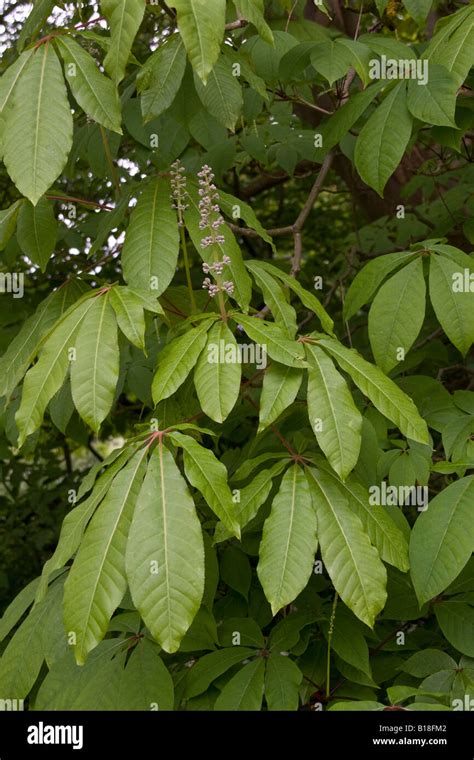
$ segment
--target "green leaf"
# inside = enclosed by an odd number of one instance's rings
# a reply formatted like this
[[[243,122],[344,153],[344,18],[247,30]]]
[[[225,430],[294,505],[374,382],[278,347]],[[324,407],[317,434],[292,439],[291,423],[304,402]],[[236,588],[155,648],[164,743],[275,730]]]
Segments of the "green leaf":
[[[206,85],[204,85],[196,71],[194,78],[196,90],[200,99],[207,111],[228,129],[234,130],[236,122],[240,115],[243,106],[242,89],[237,78],[233,74],[230,61],[221,56],[217,60],[212,70],[208,76]]]
[[[425,649],[425,650],[417,652],[404,662],[401,668],[403,671],[418,678],[424,678],[441,670],[456,669],[457,665],[456,661],[445,652],[434,649]]]
[[[315,295],[307,290],[293,277],[287,274],[273,265],[265,261],[254,261],[252,266],[258,266],[282,281],[299,297],[303,305],[314,313],[318,318],[324,330],[331,335],[334,335],[333,331],[334,323],[333,321]]]
[[[456,128],[455,117],[456,99],[458,87],[454,78],[450,72],[442,66],[437,64],[431,64],[429,68],[428,81],[423,85],[417,80],[411,79],[408,84],[407,105],[412,115],[421,121],[431,124]]]
[[[207,342],[207,332],[217,317],[202,321],[198,326],[189,330],[183,335],[170,342],[158,355],[158,367],[153,379],[152,388],[152,394],[155,405],[164,399],[170,397],[185,380],[196,363]]]
[[[342,46],[347,53],[348,58],[364,85],[367,86],[371,81],[369,74],[370,63],[373,57],[372,51],[370,50],[369,46],[357,40],[343,37],[339,37],[336,41],[338,48]]]
[[[51,44],[46,44],[39,47],[29,61],[14,88],[11,106],[7,107],[3,140],[4,154],[4,162],[9,174],[20,192],[24,195],[35,205],[41,197],[58,177],[66,163],[72,143],[72,117],[66,87],[64,82],[60,63]]]
[[[221,423],[226,419],[232,410],[239,396],[241,377],[241,359],[237,343],[232,333],[224,321],[220,320],[210,328],[207,337],[207,344],[200,355],[195,368],[194,379],[197,395],[203,411],[206,415],[215,421]]]
[[[192,666],[187,676],[185,694],[188,699],[196,696],[206,691],[212,683],[216,679],[232,667],[247,658],[255,655],[255,650],[250,648],[235,646],[233,647],[224,649],[205,655],[199,659],[197,663]]]
[[[58,224],[55,218],[53,204],[42,197],[35,207],[29,202],[22,204],[18,218],[17,239],[22,250],[32,262],[40,267],[43,273],[55,248],[58,231]]]
[[[284,329],[290,338],[294,339],[297,331],[296,313],[294,309],[287,301],[283,289],[273,276],[259,266],[252,265],[259,262],[247,261],[246,266],[252,273],[257,284],[262,291],[265,303],[270,309],[276,323],[283,329]]]
[[[227,482],[227,471],[225,465],[217,460],[212,451],[203,447],[189,436],[177,432],[173,432],[169,434],[174,443],[184,449],[184,464],[186,477],[192,485],[200,491],[209,506],[222,522],[235,536],[240,537],[240,527],[236,515],[236,508],[232,499],[232,495]]]
[[[260,546],[257,573],[267,599],[271,605],[273,615],[296,598],[305,587],[310,577],[318,544],[316,521],[308,485],[304,471],[295,464],[284,474],[278,494],[274,498],[270,515],[265,522]]]
[[[96,432],[112,407],[119,374],[119,351],[116,319],[109,300],[109,294],[95,298],[80,327],[75,344],[76,356],[71,366],[71,392],[77,410],[84,421]]]
[[[194,69],[200,78],[205,84],[211,71],[219,56],[221,44],[224,37],[224,33],[226,4],[224,0],[214,0],[212,4],[204,0],[174,0],[169,4],[176,9],[177,13],[178,28],[187,51],[189,59]]]
[[[263,658],[259,658],[247,664],[235,675],[225,685],[215,703],[214,709],[218,711],[259,711],[261,708],[264,686],[265,662]]]
[[[115,476],[127,462],[135,449],[130,448],[120,452],[113,452],[100,466],[109,465],[98,479],[90,496],[67,514],[63,522],[57,546],[51,558],[45,563],[41,577],[36,600],[40,601],[45,596],[49,579],[53,572],[63,567],[72,557],[78,548],[87,525],[94,512],[106,495]],[[77,496],[79,501],[82,495],[79,491]],[[115,455],[115,461],[110,460]]]
[[[370,310],[368,323],[370,344],[376,361],[379,367],[387,374],[400,361],[404,361],[406,353],[410,350],[420,331],[425,317],[426,287],[423,272],[423,261],[421,256],[405,266],[382,286],[375,297]]]
[[[145,346],[145,330],[144,305],[142,299],[131,289],[127,287],[116,286],[110,290],[110,303],[114,310],[117,320],[118,326],[131,343],[140,349],[144,350]]]
[[[432,64],[441,64],[452,73],[457,87],[461,86],[468,74],[472,65],[474,45],[474,9],[470,4],[451,15],[448,20],[442,19],[443,23],[423,52],[422,58],[427,60]]]
[[[104,68],[117,84],[124,78],[126,66],[131,52],[133,42],[140,26],[145,10],[146,0],[122,0],[118,2],[114,0],[101,0],[101,7],[102,13],[109,21],[111,32],[110,47],[104,61]]]
[[[357,313],[362,306],[370,301],[381,284],[390,273],[412,259],[417,253],[402,251],[380,256],[368,262],[357,274],[350,286],[345,297],[344,308],[344,319],[348,320]]]
[[[404,0],[404,5],[407,10],[412,18],[420,25],[424,23],[428,15],[434,0]]]
[[[0,79],[0,159],[3,155],[3,147],[5,123],[6,114],[11,106],[13,99],[13,94],[16,86],[21,76],[24,69],[28,63],[34,51],[32,48],[20,54],[18,58],[6,71]]]
[[[279,461],[269,469],[263,470],[253,477],[247,486],[239,490],[239,494],[240,500],[237,504],[237,518],[241,528],[245,527],[257,514],[261,506],[266,500],[273,486],[273,478],[279,475],[287,465],[287,461]],[[231,537],[232,533],[226,529],[222,523],[217,524],[214,537],[214,543],[218,543]]]
[[[68,284],[53,292],[41,303],[35,313],[27,319],[0,359],[0,396],[6,396],[8,400],[14,389],[24,375],[36,352],[41,339],[46,335],[67,308],[81,294],[81,287],[76,280],[71,280]]]
[[[386,571],[376,549],[372,546],[360,520],[331,479],[321,470],[311,469],[306,470],[317,521],[322,559],[336,590],[344,602],[360,620],[373,628],[376,616],[383,608],[387,599],[386,586]]]
[[[55,5],[54,0],[36,0],[33,5],[29,14],[25,21],[18,38],[17,48],[20,52],[27,41],[37,35],[50,15]]]
[[[237,197],[223,191],[219,189],[220,203],[221,208],[230,219],[242,218],[248,227],[256,231],[260,236],[264,240],[272,246],[276,254],[276,249],[272,239],[260,222],[252,207]],[[252,262],[247,261],[245,266],[249,267]]]
[[[287,366],[303,368],[307,366],[304,357],[304,350],[302,344],[289,339],[284,331],[277,325],[266,321],[257,317],[252,317],[245,315],[240,314],[233,316],[234,321],[243,326],[243,327],[248,336],[262,347],[271,358]]]
[[[234,0],[235,5],[242,18],[253,24],[264,41],[273,45],[274,41],[273,33],[264,18],[264,0]]]
[[[289,657],[273,654],[267,659],[264,689],[268,710],[273,711],[297,711],[299,703],[299,688],[302,681],[303,675],[300,669]]]
[[[444,635],[448,641],[455,649],[470,657],[474,657],[474,609],[470,606],[461,600],[449,600],[435,605],[434,609],[438,623]]]
[[[86,114],[107,129],[122,134],[121,123],[121,108],[117,90],[113,82],[100,72],[93,57],[80,45],[68,36],[57,36],[56,42],[65,65],[66,80],[70,87],[75,100]]]
[[[4,250],[7,244],[15,231],[17,224],[17,219],[24,202],[23,200],[18,200],[5,210],[0,212],[0,250]]]
[[[324,78],[328,80],[330,87],[337,80],[343,77],[348,71],[351,65],[353,65],[351,52],[336,40],[327,40],[316,45],[311,55],[311,63],[318,73],[321,73]]]
[[[138,89],[142,92],[141,101],[141,108],[145,123],[161,115],[172,103],[180,87],[186,67],[186,55],[182,39],[178,34],[174,34],[167,40],[148,58],[137,79]]]
[[[84,666],[77,666],[71,651],[67,651],[61,659],[54,663],[42,683],[35,701],[35,710],[114,710],[123,670],[123,655],[124,645],[120,646],[116,639],[102,642],[90,656]]]
[[[369,651],[368,646],[364,637],[364,626],[344,607],[339,604],[332,627],[331,648],[342,660],[372,678],[371,668],[369,661]],[[325,638],[329,641],[329,621],[324,621],[322,626]]]
[[[87,529],[65,584],[64,593],[64,620],[67,632],[75,634],[74,650],[77,663],[83,665],[88,653],[103,639],[113,613],[120,603],[127,588],[125,572],[125,552],[130,524],[145,473],[147,450],[142,448],[116,475],[105,497],[98,508]]]
[[[384,84],[383,80],[374,83],[361,92],[351,93],[345,104],[326,120],[321,125],[320,132],[322,136],[322,143],[326,152],[339,143],[364,113]]]
[[[177,265],[179,249],[179,231],[175,212],[172,207],[170,182],[165,178],[159,178],[148,184],[139,199],[136,207],[132,213],[122,253],[123,276],[129,286],[151,292],[157,296],[161,295],[172,281]]]
[[[474,293],[456,284],[459,280],[462,284],[464,273],[458,264],[444,256],[432,255],[430,259],[430,268],[429,285],[431,301],[438,320],[450,341],[465,356],[474,341]]]
[[[449,584],[457,577],[471,556],[474,545],[474,529],[471,512],[474,493],[474,475],[461,479],[449,485],[430,502],[427,510],[419,515],[412,530],[410,545],[410,558],[413,583],[418,599],[422,604],[446,589]]]
[[[38,361],[27,373],[24,380],[21,403],[15,417],[19,433],[18,446],[22,446],[27,437],[41,426],[45,409],[51,399],[63,384],[69,365],[69,349],[74,346],[77,333],[84,318],[93,305],[93,301],[89,299],[81,303],[56,326],[43,345]]]
[[[379,369],[362,358],[356,350],[347,348],[335,340],[328,338],[322,338],[317,342],[335,358],[341,369],[349,374],[362,393],[367,396],[378,410],[395,424],[406,437],[418,442],[428,444],[430,443],[428,429],[426,423],[419,413],[413,401],[391,380],[384,375]]]
[[[355,164],[360,176],[364,182],[375,190],[382,198],[385,186],[388,180],[400,163],[410,138],[412,127],[412,120],[406,104],[405,82],[402,81],[393,88],[366,123],[360,132],[355,149]],[[397,130],[393,129],[393,124],[397,124]]]
[[[262,391],[260,399],[259,425],[258,432],[260,433],[277,419],[284,410],[291,406],[297,396],[303,377],[303,371],[293,367],[282,365],[276,362],[272,362],[265,372],[262,385]]]
[[[355,466],[359,457],[361,444],[362,416],[356,406],[346,382],[337,370],[327,353],[318,347],[307,344],[306,348],[309,367],[308,372],[308,391],[307,398],[309,419],[319,445],[333,468],[341,478],[345,479]]]
[[[370,503],[370,494],[365,487],[352,477],[344,482],[338,479],[330,469],[322,463],[318,462],[318,466],[323,467],[328,476],[332,478],[334,483],[339,489],[347,500],[351,509],[357,514],[372,543],[377,549],[383,560],[405,572],[409,569],[408,548],[407,540],[400,529],[393,520],[385,507]]]
[[[39,633],[51,614],[54,606],[59,602],[58,595],[63,590],[60,585],[59,588],[50,590],[46,598],[39,604],[35,606],[19,627],[9,642],[0,659],[0,681],[2,685],[2,699],[21,699],[25,698],[33,686],[38,676],[44,660],[44,651],[42,637]]]
[[[158,653],[158,647],[144,637],[134,647],[125,667],[120,683],[115,710],[139,710],[168,711],[173,710],[174,700],[174,686],[171,676]]]
[[[126,571],[133,602],[153,636],[164,650],[171,653],[177,651],[181,640],[190,626],[200,605],[204,589],[204,548],[201,528],[190,493],[169,451],[164,448],[161,439],[151,455],[147,471],[131,526],[126,551]]]

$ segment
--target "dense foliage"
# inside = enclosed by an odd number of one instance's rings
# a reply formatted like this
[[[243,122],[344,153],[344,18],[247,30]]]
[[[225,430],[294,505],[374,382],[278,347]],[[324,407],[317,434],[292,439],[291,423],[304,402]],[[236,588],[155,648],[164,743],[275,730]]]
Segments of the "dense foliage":
[[[474,688],[474,365],[473,160],[474,5],[434,0],[325,1],[299,0],[106,0],[73,4],[39,0],[31,4],[5,2],[1,16],[0,167],[0,429],[1,473],[0,494],[0,702],[5,710],[21,699],[28,709],[241,710],[468,709]]]

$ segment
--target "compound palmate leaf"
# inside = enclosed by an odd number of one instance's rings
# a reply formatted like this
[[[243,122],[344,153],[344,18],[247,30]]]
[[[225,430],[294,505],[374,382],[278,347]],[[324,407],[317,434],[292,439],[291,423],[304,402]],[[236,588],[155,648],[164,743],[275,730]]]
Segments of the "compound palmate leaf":
[[[204,590],[204,548],[201,528],[190,493],[171,453],[160,440],[151,455],[130,530],[126,553],[126,572],[133,600],[149,630],[165,651],[172,652],[177,650],[200,605]]]
[[[83,665],[88,652],[98,644],[106,633],[110,617],[120,602],[127,588],[125,572],[125,551],[130,523],[146,470],[146,449],[141,449],[116,476],[87,529],[65,585],[64,598],[64,617],[66,628],[74,637],[76,662]]]
[[[60,174],[66,162],[72,143],[72,116],[60,63],[51,44],[47,43],[38,48],[27,64],[14,88],[11,105],[7,108],[3,137],[4,161],[10,175],[20,192],[35,204]]]

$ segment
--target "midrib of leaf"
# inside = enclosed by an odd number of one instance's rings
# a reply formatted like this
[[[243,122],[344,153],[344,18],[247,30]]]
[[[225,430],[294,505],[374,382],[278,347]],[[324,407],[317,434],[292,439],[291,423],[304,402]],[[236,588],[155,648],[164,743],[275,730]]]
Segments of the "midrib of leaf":
[[[134,484],[137,472],[141,464],[143,459],[147,454],[146,446],[142,453],[137,458],[137,464],[130,478],[122,503],[121,508],[110,532],[106,547],[103,553],[99,568],[96,574],[93,589],[93,593],[90,594],[89,605],[85,619],[86,623],[83,628],[84,630],[88,630],[92,607],[95,598],[99,580],[102,574],[104,565],[107,558],[110,547],[116,532],[117,526],[120,521],[130,493]]]
[[[163,541],[164,545],[166,589],[166,598],[168,622],[168,637],[172,636],[172,622],[170,598],[171,595],[169,582],[168,541],[167,508],[166,494],[164,474],[163,457],[163,445],[162,438],[160,438],[158,447],[160,468],[160,481],[162,502],[164,537]]]
[[[151,212],[150,225],[150,233],[148,251],[148,275],[149,279],[151,278],[152,264],[152,256],[154,236],[154,229],[156,210],[156,206],[158,190],[158,182],[156,182],[153,194],[152,208]]]
[[[280,576],[277,598],[281,599],[281,592],[283,584],[283,578],[286,573],[286,568],[288,557],[290,541],[293,527],[295,506],[296,494],[296,489],[297,467],[295,466],[293,473],[293,478],[291,500],[290,522],[287,539],[282,569]]]
[[[439,542],[437,550],[430,564],[429,577],[431,577],[432,572],[435,565],[438,559],[440,552],[445,540],[447,534],[450,527],[455,514],[457,506],[462,499],[465,493],[470,487],[473,481],[469,480],[462,492],[457,499],[455,504],[452,510],[448,520],[444,531]]]
[[[44,79],[44,73],[46,65],[48,53],[49,53],[49,43],[46,43],[44,56],[43,57],[41,69],[40,80],[38,91],[36,125],[35,132],[34,151],[33,168],[34,186],[36,189],[37,175],[37,158],[39,137],[39,133],[41,117],[41,102]]]
[[[352,559],[352,563],[359,581],[359,586],[362,592],[365,603],[366,612],[369,620],[372,616],[369,603],[362,578],[358,566],[358,564],[353,553],[350,542],[347,539],[342,525],[337,514],[337,511],[331,507],[331,502],[324,489],[323,484],[314,477],[313,472],[311,475],[323,493],[330,511],[339,528],[340,534],[343,538],[344,542],[348,549]],[[362,522],[361,523],[361,529],[363,529]],[[357,518],[357,514],[353,516]]]
[[[94,418],[94,422],[97,418],[96,411],[97,376],[99,344],[101,343],[100,337],[102,331],[102,327],[105,315],[106,307],[108,303],[108,297],[106,293],[103,299],[103,304],[97,334],[94,356],[92,379],[93,414]]]

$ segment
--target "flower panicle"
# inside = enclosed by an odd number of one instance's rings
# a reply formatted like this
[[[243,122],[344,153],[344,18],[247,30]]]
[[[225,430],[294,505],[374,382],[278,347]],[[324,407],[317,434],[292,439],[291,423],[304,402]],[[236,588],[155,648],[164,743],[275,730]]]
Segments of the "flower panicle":
[[[211,169],[208,165],[204,165],[197,175],[199,184],[198,194],[200,199],[198,205],[200,217],[199,228],[205,234],[200,242],[201,248],[205,249],[217,245],[225,245],[225,236],[218,231],[225,222],[219,204],[219,195],[214,180],[215,176]],[[231,295],[234,291],[234,283],[230,281],[220,281],[225,267],[232,263],[229,256],[224,254],[221,260],[216,260],[211,264],[206,262],[202,264],[203,271],[206,275],[211,274],[216,278],[217,282],[212,282],[210,278],[206,277],[203,282],[203,288],[208,290],[210,296],[214,297],[221,291]]]
[[[188,195],[186,188],[186,182],[185,169],[178,158],[171,166],[170,174],[171,178],[170,182],[172,191],[171,193],[172,207],[178,211],[178,223],[180,227],[184,225],[183,216],[184,212],[190,207],[186,202]]]

